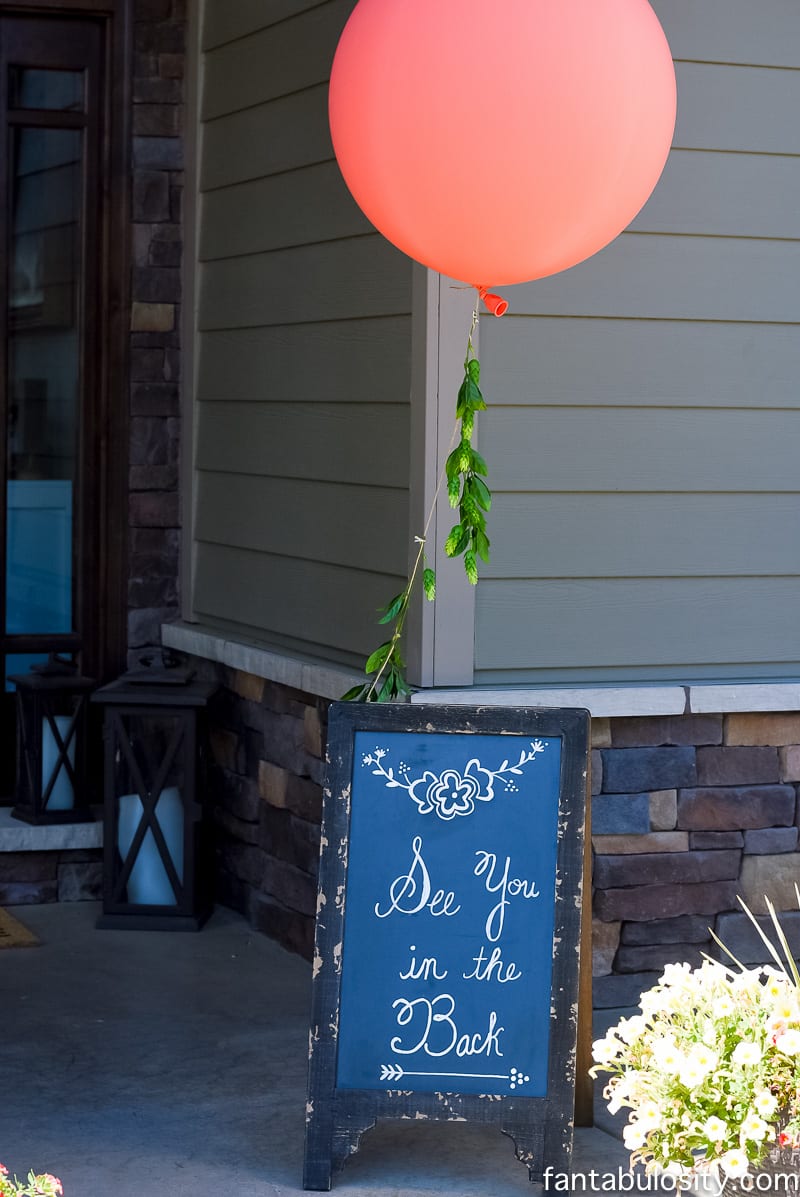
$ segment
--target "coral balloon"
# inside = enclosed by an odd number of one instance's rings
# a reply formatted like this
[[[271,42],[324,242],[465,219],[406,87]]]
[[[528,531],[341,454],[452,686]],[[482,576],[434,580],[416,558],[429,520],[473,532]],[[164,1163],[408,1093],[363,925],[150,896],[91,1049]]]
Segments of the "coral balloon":
[[[347,185],[367,217],[394,245],[430,268],[474,285],[511,284],[556,273],[592,255],[622,231],[647,200],[663,169],[674,128],[676,101],[674,68],[665,36],[647,0],[359,0],[342,34],[331,71],[329,111],[335,153]]]

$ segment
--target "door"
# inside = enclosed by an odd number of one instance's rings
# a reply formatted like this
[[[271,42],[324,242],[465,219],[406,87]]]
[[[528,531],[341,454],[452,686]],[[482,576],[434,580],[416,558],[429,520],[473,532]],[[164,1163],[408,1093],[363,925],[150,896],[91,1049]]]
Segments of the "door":
[[[86,16],[17,15],[0,7],[0,220],[0,585],[0,664],[3,680],[55,652],[75,658],[86,672],[96,667],[100,655],[97,611],[103,600],[98,514],[104,465],[101,429],[101,352],[103,295],[104,163],[104,25]],[[6,680],[0,714],[2,737],[0,796],[12,793],[13,687]]]

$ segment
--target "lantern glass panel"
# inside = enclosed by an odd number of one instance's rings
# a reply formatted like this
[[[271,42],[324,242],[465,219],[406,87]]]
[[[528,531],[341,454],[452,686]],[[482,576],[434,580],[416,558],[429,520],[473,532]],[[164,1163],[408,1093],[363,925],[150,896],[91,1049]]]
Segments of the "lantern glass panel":
[[[123,874],[130,863],[123,900],[135,905],[175,906],[179,902],[184,881],[185,796],[192,781],[187,776],[187,729],[184,715],[154,714],[145,711],[133,713],[119,711],[114,759],[114,787],[117,809],[117,846]]]
[[[78,725],[77,716],[84,699],[84,695],[51,690],[39,692],[33,702],[21,695],[17,707],[21,731],[22,767],[26,774],[23,798],[27,795],[27,802],[35,801],[37,795],[41,813],[72,810],[75,806],[76,756],[78,749]]]

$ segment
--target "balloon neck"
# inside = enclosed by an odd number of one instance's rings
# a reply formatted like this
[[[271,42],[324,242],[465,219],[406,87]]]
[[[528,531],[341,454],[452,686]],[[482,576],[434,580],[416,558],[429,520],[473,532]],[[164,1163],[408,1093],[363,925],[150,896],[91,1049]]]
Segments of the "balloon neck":
[[[480,300],[482,300],[487,310],[497,317],[503,316],[508,309],[509,305],[508,301],[496,294],[490,293],[483,287],[477,287]]]

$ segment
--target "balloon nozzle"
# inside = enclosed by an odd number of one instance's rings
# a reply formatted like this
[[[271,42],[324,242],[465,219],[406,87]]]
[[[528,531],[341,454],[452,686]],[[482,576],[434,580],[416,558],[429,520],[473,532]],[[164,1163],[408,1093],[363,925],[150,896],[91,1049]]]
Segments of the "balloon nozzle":
[[[508,309],[509,305],[508,301],[496,294],[488,293],[486,289],[482,287],[478,287],[479,298],[482,300],[488,311],[498,317],[503,316]]]

